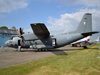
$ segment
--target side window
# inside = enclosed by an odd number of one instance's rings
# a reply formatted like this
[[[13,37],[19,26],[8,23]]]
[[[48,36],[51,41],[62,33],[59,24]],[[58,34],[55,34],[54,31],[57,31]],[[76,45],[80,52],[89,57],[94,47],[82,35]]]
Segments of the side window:
[[[9,39],[12,40],[14,38],[12,37]]]

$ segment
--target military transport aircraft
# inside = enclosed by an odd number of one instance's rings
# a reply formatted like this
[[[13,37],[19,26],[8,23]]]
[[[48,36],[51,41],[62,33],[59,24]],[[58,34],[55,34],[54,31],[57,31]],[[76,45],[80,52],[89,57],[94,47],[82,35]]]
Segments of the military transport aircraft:
[[[22,34],[22,30],[20,27],[20,35],[18,36],[13,37],[4,43],[8,46],[11,47],[18,48],[18,51],[21,51],[21,48],[25,48],[38,49],[39,51],[43,50],[43,49],[47,51],[47,49],[49,49],[58,48],[66,45],[76,41],[85,37],[89,36],[93,34],[98,33],[97,31],[92,31],[92,14],[90,13],[86,13],[83,17],[80,23],[79,24],[79,25],[76,30],[71,32],[59,34],[60,35],[54,35],[50,36],[50,34],[47,28],[44,23],[34,23],[30,24],[33,31],[33,33]]]

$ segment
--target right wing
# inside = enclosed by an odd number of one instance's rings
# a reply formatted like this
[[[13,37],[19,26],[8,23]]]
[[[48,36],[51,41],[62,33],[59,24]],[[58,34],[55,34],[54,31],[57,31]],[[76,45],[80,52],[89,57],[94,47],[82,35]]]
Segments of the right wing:
[[[48,37],[50,34],[47,28],[44,23],[33,23],[31,24],[30,24],[32,29],[34,33],[34,34],[38,35],[42,37]]]

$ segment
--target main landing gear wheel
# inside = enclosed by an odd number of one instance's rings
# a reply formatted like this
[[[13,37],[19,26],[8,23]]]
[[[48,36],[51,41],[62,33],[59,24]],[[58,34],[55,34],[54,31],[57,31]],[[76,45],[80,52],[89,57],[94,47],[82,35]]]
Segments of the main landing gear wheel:
[[[38,49],[39,53],[41,51],[48,51],[48,49]]]
[[[45,49],[45,51],[48,51],[48,49]]]
[[[38,51],[43,51],[40,49],[38,49]]]
[[[83,46],[84,49],[87,49],[87,46]]]

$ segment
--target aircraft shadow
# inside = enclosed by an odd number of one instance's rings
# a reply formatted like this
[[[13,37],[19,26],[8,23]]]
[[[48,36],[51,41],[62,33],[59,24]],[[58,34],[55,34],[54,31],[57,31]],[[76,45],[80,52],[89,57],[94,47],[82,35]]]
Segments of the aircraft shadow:
[[[98,50],[99,50],[99,48],[87,48],[90,49],[95,50],[93,49]]]
[[[35,53],[39,52],[43,53],[44,52],[51,52],[56,55],[63,53],[65,54],[63,55],[69,55],[65,52],[70,51],[76,50],[74,49],[48,49],[48,51],[42,50],[44,51],[39,51],[36,49],[28,49],[26,50],[21,50],[21,52],[35,52]],[[16,50],[16,52],[17,52],[17,51]]]

